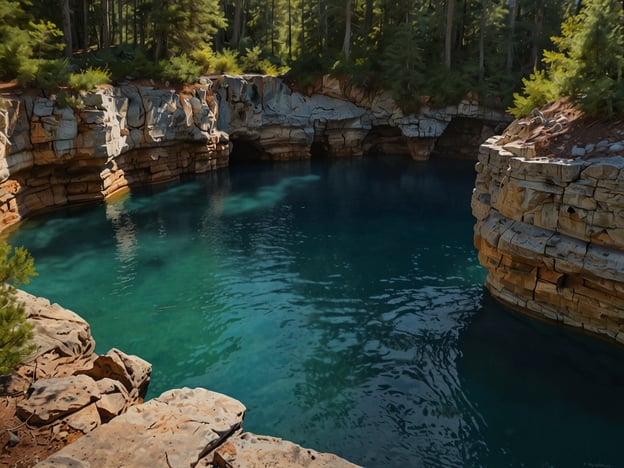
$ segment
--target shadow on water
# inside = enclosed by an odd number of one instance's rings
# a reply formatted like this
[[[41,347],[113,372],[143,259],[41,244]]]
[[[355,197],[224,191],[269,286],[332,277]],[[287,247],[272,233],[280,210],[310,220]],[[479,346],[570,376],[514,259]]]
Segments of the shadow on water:
[[[610,344],[576,331],[536,320],[506,309],[486,295],[483,307],[461,334],[459,345],[462,352],[457,364],[461,385],[479,413],[482,421],[479,428],[484,445],[483,464],[487,466],[621,466],[621,441],[623,436],[624,400],[620,397],[624,386],[624,351]]]

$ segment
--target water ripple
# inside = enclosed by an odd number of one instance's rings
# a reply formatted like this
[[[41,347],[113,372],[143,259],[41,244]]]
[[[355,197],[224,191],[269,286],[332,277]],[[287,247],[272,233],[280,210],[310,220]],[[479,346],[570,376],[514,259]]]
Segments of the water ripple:
[[[175,386],[201,386],[232,395],[247,404],[246,430],[279,436],[322,451],[334,452],[365,466],[411,467],[426,466],[569,466],[587,464],[618,465],[624,408],[620,394],[624,378],[623,355],[516,318],[483,295],[484,274],[473,250],[469,200],[472,183],[472,163],[433,161],[424,166],[405,159],[375,159],[235,168],[182,184],[140,190],[107,204],[34,220],[16,232],[12,240],[32,250],[40,274],[28,288],[81,313],[90,323],[101,353],[115,346],[154,363],[150,397]]]

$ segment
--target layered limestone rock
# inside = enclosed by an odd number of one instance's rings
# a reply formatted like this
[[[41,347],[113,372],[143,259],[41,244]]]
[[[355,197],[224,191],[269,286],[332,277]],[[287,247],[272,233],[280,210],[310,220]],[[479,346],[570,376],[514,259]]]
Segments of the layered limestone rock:
[[[252,143],[263,158],[275,160],[309,158],[314,144],[329,156],[361,156],[373,148],[407,153],[417,160],[427,160],[452,119],[467,118],[494,126],[509,120],[507,115],[480,105],[477,98],[469,95],[456,105],[434,109],[425,103],[417,113],[405,114],[388,91],[379,89],[372,91],[348,84],[343,80],[327,76],[305,94],[294,91],[278,78],[258,75],[226,76],[213,79],[213,90],[219,97],[219,128],[229,133],[233,141],[242,140]],[[397,130],[389,132],[385,129]]]
[[[228,135],[216,129],[218,109],[208,86],[198,85],[186,92],[129,86],[102,89],[97,92],[85,95],[79,108],[73,109],[56,97],[33,97],[27,94],[6,96],[2,99],[4,109],[0,107],[0,228],[12,224],[34,212],[67,204],[102,200],[130,186],[156,183],[177,179],[183,174],[201,173],[227,165],[229,150]]]
[[[472,199],[472,211],[477,220],[475,228],[475,245],[479,251],[479,261],[488,269],[487,286],[493,296],[511,306],[624,342],[624,156],[585,158],[580,157],[558,158],[534,157],[530,147],[515,143],[501,146],[505,141],[500,137],[493,137],[480,147],[476,184]]]
[[[388,91],[366,89],[349,85],[342,80],[325,76],[307,95],[294,91],[279,78],[258,75],[204,77],[198,84],[180,91],[144,86],[107,87],[80,97],[72,109],[60,96],[33,96],[27,93],[7,95],[0,98],[0,230],[35,212],[64,205],[102,200],[128,187],[170,181],[183,175],[201,173],[226,166],[232,148],[270,160],[307,159],[313,152],[336,157],[358,157],[370,151],[407,154],[418,160],[428,160],[437,143],[445,141],[445,131],[449,126],[448,140],[470,152],[472,135],[463,139],[464,133],[491,134],[493,126],[509,120],[505,114],[481,106],[475,96],[468,96],[456,105],[434,110],[425,100],[418,113],[406,115]],[[462,121],[469,125],[448,125]],[[442,143],[440,151],[449,151]]]

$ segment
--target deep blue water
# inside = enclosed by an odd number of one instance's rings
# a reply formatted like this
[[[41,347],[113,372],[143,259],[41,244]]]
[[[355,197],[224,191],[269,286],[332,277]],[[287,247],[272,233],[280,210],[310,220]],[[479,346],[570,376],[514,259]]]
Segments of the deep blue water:
[[[114,346],[151,362],[154,366],[149,398],[177,386],[201,386],[239,398],[248,408],[244,426],[247,431],[278,436],[318,450],[333,452],[368,467],[469,466],[622,466],[624,353],[619,349],[587,336],[520,316],[494,303],[482,288],[486,272],[478,264],[472,243],[473,223],[469,203],[474,177],[473,163],[460,160],[435,160],[425,164],[402,158],[366,158],[361,160],[241,165],[180,183],[138,190],[105,204],[49,214],[24,223],[10,238],[11,244],[27,246],[35,258],[39,275],[25,289],[74,310],[89,321],[101,354]]]

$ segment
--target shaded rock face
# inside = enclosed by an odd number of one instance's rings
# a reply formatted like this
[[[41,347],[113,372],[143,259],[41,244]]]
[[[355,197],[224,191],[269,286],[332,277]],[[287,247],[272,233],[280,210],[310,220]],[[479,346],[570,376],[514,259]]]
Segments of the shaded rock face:
[[[479,253],[479,262],[488,269],[486,284],[493,296],[511,306],[599,334],[624,343],[624,158],[620,156],[586,159],[577,158],[546,158],[524,155],[521,147],[499,146],[504,141],[499,137],[493,137],[480,147],[475,190],[472,199],[472,211],[477,220],[474,240]]]
[[[508,122],[510,118],[502,113],[479,106],[477,100],[469,96],[457,105],[439,109],[423,106],[418,114],[405,115],[388,91],[377,90],[373,92],[347,84],[341,80],[326,76],[308,96],[292,90],[279,79],[270,76],[245,75],[241,76],[226,76],[213,80],[213,89],[219,100],[219,113],[218,128],[228,133],[235,145],[240,141],[251,143],[261,159],[282,160],[309,158],[313,150],[334,157],[346,157],[361,156],[371,150],[398,154],[405,153],[418,160],[428,160],[437,141],[453,119],[463,117],[477,121]]]
[[[227,166],[229,150],[228,135],[216,129],[218,109],[208,86],[197,86],[187,93],[143,87],[106,88],[84,97],[84,109],[62,108],[54,98],[23,96],[9,96],[4,99],[6,110],[0,110],[0,228],[13,224],[33,212],[66,204],[102,200],[130,186],[151,184],[178,179],[183,174],[201,173]]]

